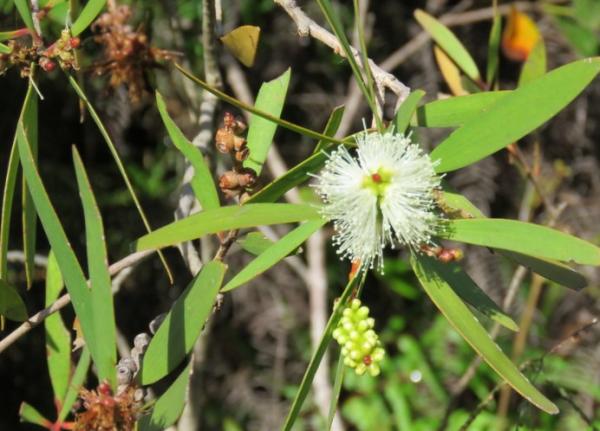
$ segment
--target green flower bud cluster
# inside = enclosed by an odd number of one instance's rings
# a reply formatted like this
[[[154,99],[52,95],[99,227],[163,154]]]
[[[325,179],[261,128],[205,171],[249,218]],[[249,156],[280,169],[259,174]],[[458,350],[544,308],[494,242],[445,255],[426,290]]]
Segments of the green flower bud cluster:
[[[377,333],[373,330],[375,322],[373,318],[369,317],[369,307],[363,306],[359,299],[353,299],[350,304],[343,311],[343,315],[333,333],[333,337],[341,345],[341,352],[344,357],[344,363],[355,370],[358,375],[362,375],[368,371],[371,376],[377,376],[380,372],[379,362],[383,359],[385,352],[381,345]]]

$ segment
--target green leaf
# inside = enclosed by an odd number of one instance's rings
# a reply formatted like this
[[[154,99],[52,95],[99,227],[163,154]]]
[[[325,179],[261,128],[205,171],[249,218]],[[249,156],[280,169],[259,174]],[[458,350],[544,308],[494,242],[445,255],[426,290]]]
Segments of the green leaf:
[[[2,43],[0,43],[0,53],[5,54],[10,54],[12,51],[12,49],[8,46]]]
[[[246,266],[223,287],[222,291],[227,291],[232,290],[248,282],[276,264],[298,247],[309,237],[327,222],[325,219],[315,219],[307,222],[298,227],[287,234],[257,257]]]
[[[298,204],[248,204],[241,206],[229,206],[200,212],[183,219],[176,221],[138,239],[135,244],[136,251],[160,248],[199,238],[205,235],[228,230],[265,225],[298,222],[310,219],[320,218],[317,209],[310,205]]]
[[[0,314],[13,321],[25,321],[28,317],[26,306],[19,294],[15,289],[2,279],[0,279]]]
[[[249,150],[249,157],[243,162],[243,166],[254,170],[258,176],[260,174],[268,152],[273,140],[277,125],[269,120],[253,114],[250,118],[249,127],[247,137],[247,146]],[[279,118],[283,109],[291,74],[289,67],[281,76],[269,82],[263,83],[256,98],[255,106],[256,108],[273,116]]]
[[[449,220],[444,230],[440,233],[441,237],[455,241],[512,251],[536,257],[576,263],[587,265],[600,265],[600,248],[584,240],[544,226],[514,220],[500,219],[486,219],[474,218]]]
[[[526,61],[523,65],[519,78],[518,86],[520,87],[527,83],[539,78],[543,76],[547,72],[546,59],[546,51],[544,41],[540,38],[529,54]]]
[[[395,132],[400,133],[405,133],[410,123],[410,121],[416,109],[418,104],[422,98],[426,93],[422,90],[418,89],[411,92],[407,98],[400,106],[394,120]]]
[[[327,420],[327,430],[330,431],[335,417],[335,414],[338,408],[339,400],[343,382],[345,367],[344,361],[344,357],[340,354],[338,359],[331,396],[330,403]]]
[[[62,403],[67,392],[71,370],[71,339],[69,330],[67,329],[59,312],[46,316],[44,321],[46,341],[46,349],[49,374],[55,398]],[[48,257],[48,264],[46,272],[45,295],[45,306],[48,307],[53,304],[60,294],[64,286],[62,278],[58,264],[54,255],[51,251]]]
[[[21,164],[25,178],[43,228],[52,249],[55,255],[74,308],[79,319],[85,340],[94,359],[102,357],[96,345],[93,309],[85,277],[63,229],[58,217],[50,201],[38,172],[22,125],[19,123],[17,134],[17,139]]]
[[[242,249],[256,256],[259,255],[274,244],[274,241],[266,237],[262,232],[258,231],[254,231],[248,233],[243,237],[236,240]]]
[[[134,190],[117,150],[101,120],[91,103],[73,76],[68,75],[69,82],[79,97],[85,104],[93,120],[97,126],[101,134],[104,139],[122,177],[124,182],[147,232],[151,232],[152,230],[139,200]],[[159,250],[158,254],[169,279],[172,283],[173,278],[169,267],[162,253]],[[86,9],[90,4],[88,2]]]
[[[532,385],[527,378],[523,376],[517,368],[490,337],[476,318],[448,284],[436,270],[433,259],[423,256],[413,256],[411,263],[416,274],[423,288],[450,323],[481,357],[516,391],[537,407],[550,414],[558,414],[558,408]]]
[[[443,24],[432,16],[421,10],[417,9],[414,13],[415,18],[424,29],[432,38],[446,53],[466,75],[474,81],[480,81],[481,79],[478,69],[473,59],[462,44],[451,31]]]
[[[28,0],[14,0],[14,3],[19,13],[25,24],[30,31],[35,34],[35,30],[32,17],[32,14],[28,4]]]
[[[22,402],[20,406],[19,413],[22,422],[27,422],[35,424],[47,428],[51,428],[52,422],[45,418],[37,409],[25,402]]]
[[[33,203],[24,178],[22,184],[22,224],[23,246],[25,258],[25,271],[28,289],[33,284],[34,261],[36,242],[37,217]],[[26,132],[35,162],[37,163],[38,154],[38,98],[37,94],[34,90],[32,82],[30,83],[24,105],[20,120]]]
[[[432,260],[429,264],[433,269],[454,291],[460,298],[482,314],[513,331],[518,331],[519,327],[510,316],[503,312],[500,308],[471,278],[460,266],[454,263],[449,263],[445,264],[438,261]]]
[[[100,381],[107,380],[115,390],[117,384],[115,367],[116,363],[116,330],[111,280],[108,268],[108,260],[105,242],[105,235],[101,215],[82,161],[75,146],[71,147],[79,192],[84,212],[86,239],[86,246],[91,289],[90,290],[90,299],[93,309],[95,337],[98,348],[97,355],[94,359]]]
[[[323,132],[324,135],[329,136],[334,136],[337,132],[341,123],[345,109],[344,104],[339,106],[335,107],[329,117]],[[318,153],[326,149],[331,146],[331,142],[321,139],[317,144],[312,154]]]
[[[151,414],[143,417],[139,420],[138,425],[139,431],[161,431],[169,427],[175,423],[183,411],[185,405],[186,395],[186,390],[190,379],[191,361],[167,390],[157,400],[152,410]]]
[[[204,266],[200,272],[176,301],[153,337],[144,356],[139,373],[141,384],[146,385],[153,383],[165,376],[177,367],[191,350],[211,312],[216,297],[221,286],[226,269],[225,265],[218,261],[212,261]]]
[[[65,420],[79,395],[79,392],[84,382],[91,364],[91,356],[88,347],[84,346],[77,366],[69,384],[67,393],[66,394],[60,411],[58,417],[58,421],[61,422]]]
[[[552,281],[573,289],[579,290],[587,285],[587,281],[583,276],[564,264],[552,260],[542,259],[504,250],[498,250],[501,254],[516,263],[528,267],[533,271]],[[449,207],[445,210],[457,210],[461,212],[460,218],[471,217],[481,218],[485,216],[466,198],[462,195],[446,190],[443,193],[444,206]]]
[[[435,168],[438,173],[451,171],[473,163],[499,150],[521,138],[544,123],[566,106],[589,84],[600,71],[600,58],[589,58],[568,64],[552,71],[540,78],[530,82],[515,90],[492,106],[488,111],[474,118],[455,131],[431,153],[432,160],[440,160],[440,164]]]
[[[555,21],[560,31],[571,45],[572,45],[576,52],[583,56],[592,56],[597,54],[600,47],[597,34],[593,31],[581,25],[576,21],[569,17],[556,16]]]
[[[246,205],[250,203],[267,202],[274,202],[283,196],[287,191],[311,178],[309,174],[322,168],[327,160],[327,155],[323,152],[319,152],[314,154],[292,168],[280,177],[268,184],[248,199]]]
[[[218,194],[213,178],[201,151],[197,148],[188,140],[168,114],[167,108],[164,100],[160,93],[156,92],[156,99],[159,112],[168,132],[170,138],[176,148],[182,153],[192,166],[195,172],[194,176],[191,181],[191,186],[196,197],[204,209],[209,209],[218,208],[220,205]]]
[[[328,321],[323,334],[315,350],[307,367],[283,427],[282,431],[290,431],[295,423],[304,401],[312,384],[312,382],[323,357],[332,338],[332,334],[342,315],[343,309],[350,297],[359,278],[358,276],[352,278],[348,283],[339,298]]]
[[[497,102],[511,92],[509,91],[493,91],[489,92],[482,92],[469,95],[452,97],[431,102],[417,108],[415,114],[410,123],[415,126],[426,127],[459,127],[485,113]]]
[[[499,48],[502,30],[501,21],[501,16],[498,12],[497,8],[495,8],[489,37],[487,62],[486,73],[486,81],[490,88],[498,73],[499,53]]]
[[[73,24],[71,28],[71,33],[73,36],[77,36],[81,33],[88,28],[88,27],[96,18],[103,8],[107,0],[89,0],[86,4],[81,12]]]

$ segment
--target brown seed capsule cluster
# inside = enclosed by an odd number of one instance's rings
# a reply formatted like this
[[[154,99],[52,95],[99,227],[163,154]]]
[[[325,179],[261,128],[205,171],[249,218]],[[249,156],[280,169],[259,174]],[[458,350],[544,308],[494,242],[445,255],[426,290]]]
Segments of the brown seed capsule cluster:
[[[42,52],[39,62],[38,62],[42,69],[49,72],[56,68],[56,63],[58,63],[62,69],[79,69],[74,52],[75,49],[79,48],[81,42],[78,37],[72,37],[69,30],[67,28],[61,32],[61,36],[57,41]]]
[[[134,387],[130,387],[125,391],[119,394],[114,395],[109,384],[103,381],[95,390],[81,389],[80,394],[83,411],[76,414],[74,429],[76,431],[130,431],[134,430],[136,420],[142,406],[141,400],[136,400]]]
[[[234,164],[233,170],[227,171],[220,176],[219,183],[219,187],[226,197],[230,198],[241,195],[246,196],[250,189],[256,182],[256,174],[252,169],[243,167],[242,162],[248,158],[249,154],[245,138],[240,135],[248,128],[241,120],[237,119],[231,113],[225,112],[223,120],[223,125],[217,131],[215,137],[215,144],[218,151],[224,154],[230,154]]]
[[[448,263],[462,260],[464,256],[462,249],[450,249],[437,246],[433,247],[425,245],[421,247],[421,251],[427,255],[438,260],[443,263]]]
[[[102,14],[92,25],[92,30],[97,33],[93,40],[103,47],[103,58],[93,66],[97,75],[110,75],[109,86],[116,88],[123,84],[127,86],[130,99],[135,103],[141,99],[147,86],[144,73],[146,69],[158,66],[158,61],[172,59],[175,54],[151,46],[147,36],[141,28],[135,29],[130,23],[132,16],[132,9],[126,5],[118,5],[113,1],[108,3],[108,11]]]

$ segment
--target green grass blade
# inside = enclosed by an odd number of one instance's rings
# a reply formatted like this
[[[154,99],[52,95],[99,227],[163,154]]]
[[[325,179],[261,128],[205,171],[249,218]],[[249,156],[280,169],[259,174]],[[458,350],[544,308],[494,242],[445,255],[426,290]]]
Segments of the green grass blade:
[[[91,103],[73,76],[68,75],[69,82],[76,92],[79,97],[85,104],[92,118],[96,124],[108,147],[133,201],[136,207],[147,232],[151,232],[152,230],[139,200],[134,190],[117,150],[101,120],[97,114]],[[164,267],[170,281],[173,282],[173,278],[169,267],[162,253],[159,250],[158,254]]]
[[[183,219],[176,221],[138,239],[135,244],[135,250],[139,251],[164,247],[199,238],[205,235],[235,229],[266,225],[298,222],[306,220],[320,218],[317,209],[310,205],[300,204],[263,204],[248,204],[241,206],[229,206],[200,212]]]
[[[204,266],[200,272],[176,301],[153,337],[144,356],[139,374],[141,384],[146,385],[153,383],[165,376],[176,368],[191,350],[212,310],[215,299],[221,286],[226,269],[225,265],[218,261],[212,261]]]
[[[61,405],[67,393],[71,370],[71,339],[69,330],[66,327],[60,313],[58,312],[46,317],[44,321],[46,342],[47,361],[49,374],[55,398]],[[46,272],[45,295],[45,306],[48,307],[58,298],[64,286],[62,278],[58,264],[54,255],[51,251],[48,257],[48,264]]]
[[[86,4],[81,12],[73,24],[71,28],[71,33],[73,36],[77,36],[90,26],[90,25],[96,18],[104,7],[106,0],[89,0]]]
[[[4,316],[9,319],[15,321],[25,321],[28,317],[27,310],[25,304],[16,289],[11,286],[6,282],[0,278],[0,315]]]
[[[345,109],[344,105],[341,105],[334,108],[328,119],[327,123],[324,129],[323,134],[327,136],[334,136],[338,130],[342,120]],[[313,153],[318,153],[322,150],[324,150],[329,147],[331,143],[320,139],[315,148]]]
[[[415,18],[424,29],[432,38],[470,79],[476,82],[481,81],[480,73],[473,59],[463,45],[457,38],[452,31],[439,21],[422,10],[417,9],[414,13]]]
[[[12,51],[10,47],[2,43],[0,43],[0,53],[3,54],[10,54]]]
[[[587,265],[600,265],[600,248],[588,242],[568,234],[543,226],[514,220],[500,219],[457,219],[448,221],[447,226],[440,236],[455,241],[516,252],[527,255],[546,259],[550,259]]]
[[[22,223],[23,249],[25,257],[25,271],[27,285],[29,289],[33,284],[34,261],[36,242],[37,215],[29,192],[27,189],[25,178],[22,179]],[[38,97],[33,87],[33,83],[29,83],[28,90],[20,120],[26,132],[35,162],[37,163],[38,153]]]
[[[71,379],[68,390],[64,398],[64,401],[58,416],[58,421],[61,422],[65,420],[78,397],[80,389],[83,385],[91,364],[91,356],[88,348],[84,347],[82,351],[81,356]]]
[[[290,431],[292,428],[300,412],[303,403],[310,389],[312,382],[326,350],[332,338],[332,334],[342,315],[343,309],[350,297],[356,284],[360,277],[354,277],[348,283],[338,300],[330,317],[318,345],[313,354],[303,377],[289,412],[282,429],[284,431]]]
[[[249,157],[243,163],[244,167],[253,169],[257,175],[260,175],[270,147],[277,128],[277,124],[270,121],[257,115],[253,114],[250,118],[249,127],[247,135],[247,146],[249,150]],[[279,118],[283,109],[291,75],[291,70],[288,68],[281,76],[269,82],[263,83],[256,98],[255,108],[267,113],[275,117]]]
[[[197,199],[200,203],[203,209],[212,209],[220,206],[218,193],[211,173],[201,151],[190,142],[171,118],[168,113],[164,99],[160,93],[156,92],[156,99],[158,110],[168,132],[170,138],[174,145],[184,156],[194,169],[195,173],[191,181],[191,186]]]
[[[547,71],[546,51],[543,39],[540,39],[534,47],[527,58],[526,62],[524,63],[519,77],[518,86],[520,87],[530,82],[543,76]]]
[[[492,105],[510,93],[510,91],[493,91],[491,92],[482,92],[469,95],[452,97],[444,99],[437,100],[418,107],[411,121],[411,125],[416,126],[434,128],[457,127],[461,126],[489,110]]]
[[[14,194],[19,165],[19,160],[16,133],[15,135],[8,160],[8,162],[3,190],[2,201],[2,209],[0,217],[0,279],[6,278],[7,274],[7,257],[10,228],[12,211]]]
[[[82,329],[84,338],[93,358],[99,358],[95,335],[93,315],[94,311],[91,302],[85,276],[67,238],[58,216],[51,203],[38,172],[24,131],[21,124],[18,125],[17,140],[22,168],[41,223],[60,268],[63,278]]]
[[[138,423],[138,431],[162,431],[174,424],[182,413],[185,405],[187,388],[190,378],[191,360],[190,362],[166,391],[156,401],[150,415],[145,416],[140,419]]]
[[[502,30],[501,20],[501,15],[498,13],[497,8],[494,8],[494,15],[490,32],[488,44],[486,75],[486,84],[491,88],[492,84],[497,77],[498,79],[499,51]]]
[[[35,424],[45,428],[49,429],[52,424],[52,422],[45,418],[37,409],[25,402],[22,402],[20,406],[19,413],[22,422],[27,422]]]
[[[280,126],[297,133],[315,139],[338,144],[343,144],[343,141],[314,131],[282,119],[276,117],[244,103],[214,88],[188,71],[178,64],[174,63],[175,68],[179,70],[183,75],[200,86],[202,88],[225,102],[237,107],[243,110],[259,116],[279,125]]]
[[[394,119],[395,131],[398,133],[405,133],[410,123],[410,121],[416,109],[418,104],[422,98],[426,93],[422,90],[418,89],[411,92],[411,93],[408,97],[402,104],[398,110]]]
[[[33,33],[35,33],[35,30],[33,22],[32,14],[27,0],[14,0],[14,3],[20,15],[28,29]]]
[[[331,429],[337,408],[342,387],[345,369],[344,359],[341,353],[339,356],[335,374],[330,403],[327,420],[327,431],[332,430]]]
[[[574,99],[596,76],[600,71],[600,58],[589,58],[565,65],[546,74],[542,77],[523,85],[493,105],[487,112],[474,118],[455,131],[430,153],[433,160],[441,160],[435,170],[439,173],[451,171],[466,166],[492,154],[526,135],[550,119]]]
[[[88,266],[91,287],[90,292],[90,299],[93,309],[95,337],[98,348],[98,357],[94,358],[100,381],[107,380],[115,390],[117,384],[115,367],[116,363],[116,328],[110,275],[108,269],[108,260],[105,241],[105,235],[101,215],[82,161],[75,146],[71,147],[79,192],[84,212]]]
[[[460,266],[454,263],[445,264],[437,261],[432,260],[429,264],[454,291],[462,300],[484,315],[500,324],[508,329],[517,332],[519,328],[512,318],[501,310],[501,309],[471,278]]]
[[[253,260],[239,272],[223,287],[222,291],[227,291],[232,290],[248,282],[276,264],[287,256],[327,222],[325,219],[315,219],[305,223],[288,233]]]
[[[497,344],[493,341],[480,323],[432,265],[433,259],[423,256],[413,256],[411,263],[416,274],[425,291],[451,324],[471,346],[512,388],[537,407],[550,414],[558,414],[558,408],[532,385],[529,381],[500,349]]]

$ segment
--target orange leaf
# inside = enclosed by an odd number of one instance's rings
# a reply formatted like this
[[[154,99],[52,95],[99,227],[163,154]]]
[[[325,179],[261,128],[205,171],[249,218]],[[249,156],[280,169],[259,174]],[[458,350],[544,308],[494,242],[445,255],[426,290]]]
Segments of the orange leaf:
[[[442,49],[435,45],[434,48],[434,54],[440,70],[444,79],[451,91],[455,96],[459,96],[469,94],[463,87],[461,80],[460,71],[453,61],[452,61]]]
[[[525,14],[519,11],[513,6],[507,20],[502,37],[502,49],[505,56],[511,60],[520,62],[525,61],[535,45],[541,37],[539,30],[531,18]]]

